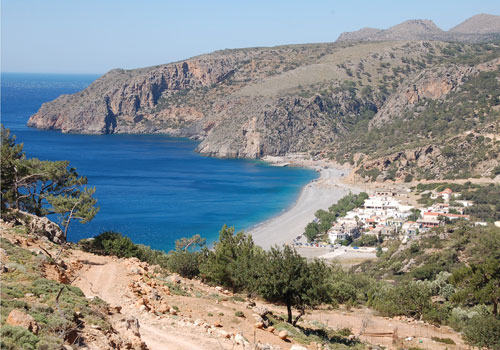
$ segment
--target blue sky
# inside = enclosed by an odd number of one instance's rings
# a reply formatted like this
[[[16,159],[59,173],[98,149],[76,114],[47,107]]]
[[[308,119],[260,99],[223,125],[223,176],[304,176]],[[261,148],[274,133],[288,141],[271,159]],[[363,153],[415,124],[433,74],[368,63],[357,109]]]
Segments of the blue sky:
[[[1,69],[5,72],[102,73],[114,68],[134,68],[165,63],[220,49],[259,46],[269,46],[294,43],[327,42],[335,41],[341,32],[355,30],[365,27],[385,28],[409,19],[431,19],[442,29],[447,30],[474,14],[485,13],[500,15],[500,2],[496,0],[425,0],[407,1],[379,0],[323,1],[319,0],[299,1],[260,1],[222,1],[214,0],[196,1],[140,0],[1,0]]]

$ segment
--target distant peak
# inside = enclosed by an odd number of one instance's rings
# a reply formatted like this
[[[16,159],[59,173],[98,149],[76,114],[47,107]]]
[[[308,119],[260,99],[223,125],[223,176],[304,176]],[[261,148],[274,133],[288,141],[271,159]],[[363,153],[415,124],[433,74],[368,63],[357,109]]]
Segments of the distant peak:
[[[500,16],[482,13],[473,16],[449,30],[449,32],[454,33],[479,34],[492,33],[500,33]]]
[[[496,34],[500,34],[500,16],[482,13],[471,17],[465,21],[448,31],[444,31],[437,26],[432,20],[424,19],[416,19],[408,20],[387,29],[364,28],[360,30],[351,32],[343,32],[336,41],[387,41],[410,40],[432,40],[455,41],[465,40],[468,41],[481,41]]]

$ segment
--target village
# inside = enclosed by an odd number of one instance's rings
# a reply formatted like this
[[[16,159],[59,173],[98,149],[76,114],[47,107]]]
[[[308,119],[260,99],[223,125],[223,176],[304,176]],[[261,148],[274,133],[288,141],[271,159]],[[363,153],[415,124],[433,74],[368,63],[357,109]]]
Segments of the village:
[[[431,199],[434,204],[427,206],[418,205],[414,193],[409,189],[396,189],[380,188],[371,191],[361,207],[355,208],[347,212],[345,216],[338,218],[332,225],[325,236],[313,242],[306,242],[305,237],[302,235],[293,240],[293,245],[298,248],[314,248],[339,249],[345,246],[351,245],[350,249],[375,252],[375,248],[359,248],[356,243],[359,238],[365,237],[364,242],[372,242],[372,244],[361,244],[368,247],[387,240],[400,240],[405,243],[413,239],[418,235],[438,226],[458,220],[465,220],[470,221],[470,216],[465,214],[466,208],[472,206],[474,202],[461,199],[461,194],[448,188],[441,191],[424,191],[419,194]],[[477,221],[473,224],[487,226],[486,222]],[[332,254],[328,254],[322,257],[327,257]],[[347,251],[345,247],[342,251]]]

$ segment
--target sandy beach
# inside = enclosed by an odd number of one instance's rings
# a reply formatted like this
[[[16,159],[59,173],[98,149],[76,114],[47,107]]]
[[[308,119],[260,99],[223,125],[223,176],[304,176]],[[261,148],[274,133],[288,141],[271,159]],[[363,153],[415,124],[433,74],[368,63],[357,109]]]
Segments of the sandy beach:
[[[296,203],[288,210],[282,214],[263,223],[251,229],[248,233],[251,234],[256,244],[266,249],[268,249],[276,244],[280,246],[285,243],[290,243],[294,238],[303,233],[306,225],[314,219],[314,213],[320,209],[326,209],[350,192],[358,194],[361,190],[350,185],[346,185],[342,181],[343,176],[347,175],[348,170],[344,169],[336,168],[328,164],[315,165],[306,163],[301,163],[288,159],[274,157],[271,159],[264,159],[275,164],[289,163],[293,165],[308,166],[320,172],[320,178],[313,181],[304,187]]]

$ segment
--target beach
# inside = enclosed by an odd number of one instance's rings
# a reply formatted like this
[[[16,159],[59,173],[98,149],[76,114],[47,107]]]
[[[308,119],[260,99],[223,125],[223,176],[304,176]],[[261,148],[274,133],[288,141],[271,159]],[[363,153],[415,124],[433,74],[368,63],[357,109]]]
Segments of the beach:
[[[285,164],[310,167],[320,173],[320,177],[307,185],[303,188],[299,197],[293,206],[282,214],[271,219],[252,228],[248,233],[251,234],[255,243],[266,250],[275,245],[280,246],[287,243],[290,244],[294,238],[302,234],[307,224],[313,220],[315,216],[314,214],[318,209],[323,209],[327,210],[329,206],[335,203],[350,192],[355,193],[359,193],[360,189],[342,182],[342,179],[348,174],[349,170],[335,167],[330,164],[306,162],[299,162],[295,159],[276,157],[270,157],[264,160],[276,165]]]

